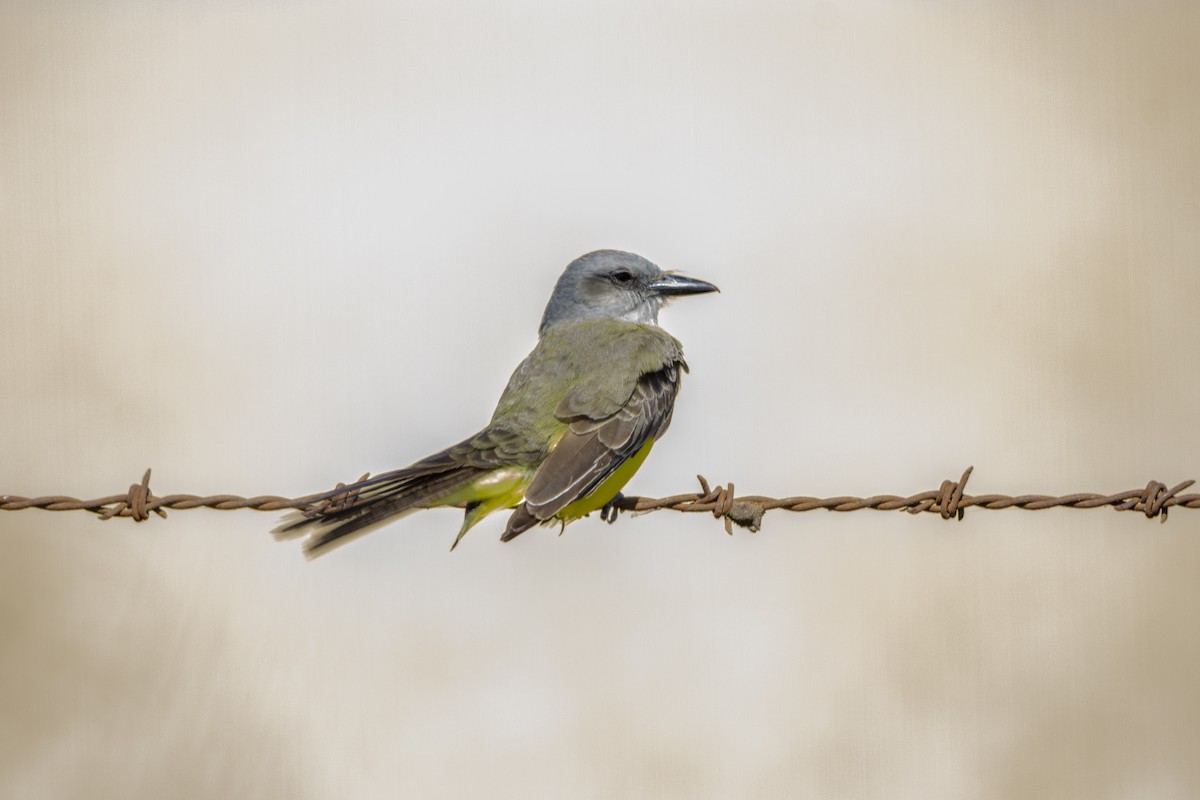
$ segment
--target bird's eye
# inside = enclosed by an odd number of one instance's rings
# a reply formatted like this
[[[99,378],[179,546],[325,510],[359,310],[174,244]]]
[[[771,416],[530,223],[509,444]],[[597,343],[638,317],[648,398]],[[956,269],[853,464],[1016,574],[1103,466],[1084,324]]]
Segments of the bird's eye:
[[[610,278],[615,285],[624,286],[631,284],[633,282],[634,278],[633,274],[626,270],[618,270],[611,273]]]

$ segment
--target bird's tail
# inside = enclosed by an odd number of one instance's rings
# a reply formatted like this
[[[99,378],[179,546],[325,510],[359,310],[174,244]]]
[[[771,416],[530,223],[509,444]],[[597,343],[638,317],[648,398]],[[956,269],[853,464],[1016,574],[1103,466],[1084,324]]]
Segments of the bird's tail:
[[[469,485],[487,470],[461,463],[451,463],[438,455],[417,464],[339,488],[317,498],[309,508],[288,514],[272,532],[278,540],[305,537],[303,548],[307,557],[313,558],[354,539],[412,510],[438,505],[437,500]]]

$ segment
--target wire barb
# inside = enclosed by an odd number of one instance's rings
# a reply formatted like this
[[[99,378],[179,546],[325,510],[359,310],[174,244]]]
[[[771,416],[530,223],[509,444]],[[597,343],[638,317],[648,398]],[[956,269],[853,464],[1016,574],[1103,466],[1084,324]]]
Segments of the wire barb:
[[[1171,501],[1178,493],[1194,484],[1195,480],[1187,480],[1168,490],[1165,484],[1151,480],[1139,497],[1132,497],[1119,504],[1113,506],[1119,510],[1142,510],[1148,519],[1158,517],[1161,523],[1166,523]]]
[[[361,487],[352,489],[348,491],[337,491],[346,489],[347,484],[340,482],[335,486],[336,494],[322,499],[305,508],[304,512],[306,516],[313,517],[340,512],[352,507],[358,499]],[[360,484],[370,478],[370,473],[366,472],[353,484]]]
[[[963,490],[973,470],[973,466],[968,466],[958,482],[947,480],[943,482],[936,496],[922,500],[917,504],[907,509],[908,513],[915,514],[925,511],[936,511],[946,520],[953,518],[957,520],[962,520],[965,514],[965,508],[962,504],[963,496]]]
[[[936,513],[944,519],[962,520],[968,507],[996,510],[1015,507],[1033,511],[1056,507],[1086,509],[1109,506],[1118,511],[1138,511],[1165,524],[1171,508],[1200,508],[1200,494],[1181,494],[1196,483],[1188,479],[1169,489],[1165,484],[1151,479],[1144,488],[1109,495],[1082,493],[1060,496],[1038,495],[967,495],[964,490],[974,468],[966,467],[958,481],[944,480],[939,489],[906,497],[896,495],[774,498],[759,496],[735,496],[734,483],[713,486],[703,475],[696,475],[701,491],[661,498],[652,498],[618,495],[603,509],[602,518],[613,522],[620,511],[641,512],[669,510],[691,513],[707,512],[723,522],[726,533],[733,534],[733,524],[753,532],[760,530],[765,513],[770,510],[800,512],[821,509],[839,512],[873,509],[883,511],[904,510],[915,515],[924,512]],[[291,499],[267,495],[248,498],[230,494],[206,496],[180,494],[158,497],[149,488],[151,469],[146,470],[140,483],[132,484],[126,493],[86,501],[59,495],[30,498],[8,495],[0,496],[0,512],[34,508],[52,511],[87,510],[106,520],[123,516],[142,523],[153,513],[165,519],[167,509],[210,508],[220,510],[249,509],[264,511],[301,510],[313,513],[349,508],[357,501],[359,491],[339,482],[333,490]],[[369,479],[368,472],[355,483]]]
[[[86,509],[96,512],[101,520],[108,520],[115,516],[122,515],[132,517],[135,522],[145,521],[149,516],[151,510],[163,518],[168,517],[164,508],[149,505],[155,500],[149,489],[149,482],[152,470],[148,468],[145,472],[140,484],[131,484],[126,499],[118,501],[109,507],[104,507],[97,509]]]

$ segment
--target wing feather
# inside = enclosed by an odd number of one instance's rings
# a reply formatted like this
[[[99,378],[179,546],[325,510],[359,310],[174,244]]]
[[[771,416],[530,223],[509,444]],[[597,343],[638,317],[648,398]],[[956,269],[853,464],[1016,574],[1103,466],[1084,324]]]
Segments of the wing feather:
[[[577,415],[571,420],[566,432],[537,471],[525,494],[525,506],[533,524],[550,519],[569,504],[593,491],[629,458],[638,452],[648,440],[660,437],[670,424],[674,402],[679,388],[679,361],[640,377],[627,401],[613,414],[594,419],[576,402],[571,405]]]

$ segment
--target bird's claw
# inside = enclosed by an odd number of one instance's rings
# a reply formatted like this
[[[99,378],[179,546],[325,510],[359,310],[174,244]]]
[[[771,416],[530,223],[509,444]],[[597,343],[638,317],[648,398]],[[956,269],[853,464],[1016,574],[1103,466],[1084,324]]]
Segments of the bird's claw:
[[[620,501],[624,499],[624,495],[619,492],[601,509],[600,515],[602,520],[610,524],[614,523],[617,519],[621,510],[616,504]]]

